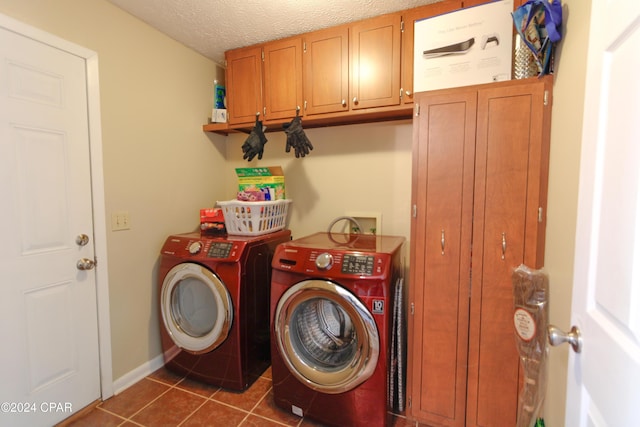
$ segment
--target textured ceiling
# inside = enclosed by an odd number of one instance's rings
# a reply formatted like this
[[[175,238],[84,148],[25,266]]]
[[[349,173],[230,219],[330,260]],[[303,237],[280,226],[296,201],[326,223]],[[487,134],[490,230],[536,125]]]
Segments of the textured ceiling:
[[[189,47],[220,64],[224,64],[224,52],[230,49],[247,46],[375,16],[437,2],[442,0],[230,0],[108,0],[113,4],[133,15],[177,41]]]

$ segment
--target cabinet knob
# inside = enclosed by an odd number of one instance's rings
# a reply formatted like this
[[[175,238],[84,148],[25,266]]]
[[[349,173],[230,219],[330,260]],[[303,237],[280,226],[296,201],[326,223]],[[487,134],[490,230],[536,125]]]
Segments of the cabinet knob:
[[[357,97],[354,97],[353,99],[353,103],[357,105],[358,104],[358,100]]]
[[[342,106],[345,107],[347,106],[347,103],[345,99],[342,99]]]
[[[406,92],[405,90],[405,94],[408,96],[411,96],[412,94],[412,92],[407,90]]]

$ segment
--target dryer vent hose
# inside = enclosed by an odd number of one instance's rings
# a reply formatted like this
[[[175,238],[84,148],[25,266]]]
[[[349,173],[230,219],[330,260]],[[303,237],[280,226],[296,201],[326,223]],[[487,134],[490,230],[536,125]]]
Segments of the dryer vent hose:
[[[345,220],[351,222],[354,226],[351,230],[357,233],[362,233],[363,231],[362,227],[358,221],[354,218],[349,216],[342,216],[335,218],[330,224],[327,231],[327,232],[331,234],[333,226],[340,221]]]

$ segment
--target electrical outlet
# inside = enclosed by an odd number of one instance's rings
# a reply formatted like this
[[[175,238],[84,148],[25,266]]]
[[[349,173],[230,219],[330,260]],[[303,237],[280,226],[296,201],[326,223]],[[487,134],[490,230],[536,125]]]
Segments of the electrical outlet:
[[[112,231],[117,231],[126,230],[130,229],[130,215],[128,211],[119,211],[112,213],[111,221],[111,227]]]

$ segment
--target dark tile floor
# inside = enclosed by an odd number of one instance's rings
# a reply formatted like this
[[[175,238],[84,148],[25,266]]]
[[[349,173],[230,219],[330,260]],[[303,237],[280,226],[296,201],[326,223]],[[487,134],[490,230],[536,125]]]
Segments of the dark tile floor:
[[[271,373],[270,368],[248,389],[244,393],[233,392],[187,379],[161,368],[117,395],[99,404],[82,418],[75,419],[66,425],[75,427],[144,426],[150,427],[165,426],[178,426],[269,427],[274,426],[317,427],[322,425],[307,419],[302,419],[275,406],[272,396]],[[407,427],[416,425],[402,416],[393,414],[393,427]]]

